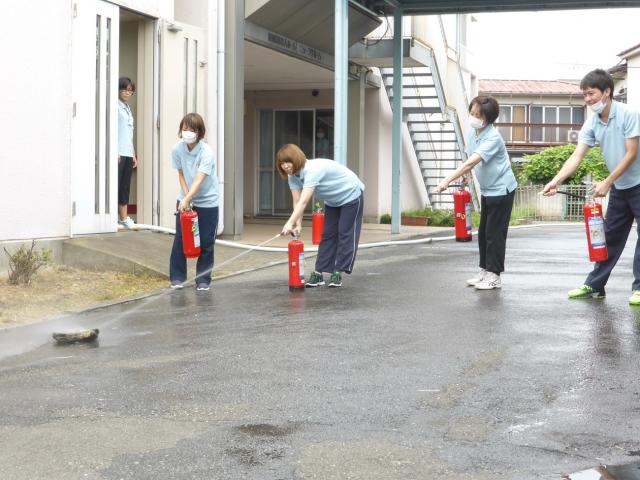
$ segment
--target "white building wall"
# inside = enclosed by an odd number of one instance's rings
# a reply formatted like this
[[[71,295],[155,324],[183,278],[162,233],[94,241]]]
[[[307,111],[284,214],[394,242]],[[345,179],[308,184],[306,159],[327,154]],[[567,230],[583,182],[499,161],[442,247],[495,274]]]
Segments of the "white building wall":
[[[640,54],[627,58],[627,78],[626,82],[627,90],[627,102],[630,107],[640,112]]]
[[[114,3],[134,11],[158,18],[170,19],[174,19],[174,0],[109,0],[109,3]],[[75,0],[80,4],[85,0]],[[47,0],[40,0],[41,2],[45,2]]]
[[[0,87],[4,93],[0,129],[5,134],[0,154],[0,241],[49,237],[68,237],[70,230],[70,161],[71,103],[71,2],[40,0],[29,2],[11,2],[11,7],[3,8],[3,34],[0,43],[0,57],[5,68],[0,78]]]
[[[384,88],[378,89],[368,89],[366,93],[365,119],[365,173],[364,178],[365,188],[365,219],[376,222],[382,214],[390,214],[392,198],[391,169],[392,124],[393,116],[390,103]],[[424,208],[428,203],[428,198],[410,138],[407,129],[403,126],[403,146],[402,151],[400,188],[401,196],[401,210]]]

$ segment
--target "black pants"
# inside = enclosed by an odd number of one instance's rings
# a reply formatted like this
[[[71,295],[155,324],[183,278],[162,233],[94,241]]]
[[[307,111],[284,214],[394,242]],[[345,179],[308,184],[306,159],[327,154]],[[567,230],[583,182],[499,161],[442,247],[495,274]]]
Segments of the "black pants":
[[[625,247],[630,230],[635,219],[637,223],[638,233],[640,237],[640,185],[621,190],[612,187],[610,191],[605,223],[604,224],[605,237],[608,251],[608,260],[601,262],[596,262],[593,270],[584,283],[599,291],[603,291],[613,269],[620,257]],[[634,255],[633,268],[634,279],[631,290],[640,290],[640,238],[636,243]]]
[[[133,170],[133,157],[119,156],[118,169],[118,205],[128,205],[129,202],[130,186]]]
[[[363,193],[359,198],[349,203],[339,207],[332,207],[325,205],[325,215],[322,239],[318,251],[315,268],[319,272],[343,272],[351,274],[356,256],[363,217]]]
[[[506,247],[506,242],[510,218],[515,194],[515,190],[505,195],[495,196],[481,196],[481,218],[478,233],[479,257],[480,255],[479,266],[483,269],[498,274],[504,271],[504,263]]]

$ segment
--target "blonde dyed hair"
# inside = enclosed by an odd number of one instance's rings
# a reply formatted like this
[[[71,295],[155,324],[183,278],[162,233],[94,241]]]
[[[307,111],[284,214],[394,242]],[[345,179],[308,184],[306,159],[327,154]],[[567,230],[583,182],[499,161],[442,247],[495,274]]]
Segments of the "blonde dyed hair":
[[[297,174],[305,165],[306,161],[306,157],[302,150],[296,144],[286,144],[278,150],[276,157],[276,168],[281,177],[285,179],[289,176],[287,174],[282,168],[282,163],[288,162],[293,164],[293,175]]]

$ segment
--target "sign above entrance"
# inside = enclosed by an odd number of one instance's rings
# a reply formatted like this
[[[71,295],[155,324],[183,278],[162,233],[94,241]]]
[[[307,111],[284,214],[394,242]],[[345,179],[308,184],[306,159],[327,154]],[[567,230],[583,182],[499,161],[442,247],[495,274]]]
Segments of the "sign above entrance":
[[[334,56],[327,53],[272,31],[263,28],[249,22],[245,22],[245,40],[279,51],[302,60],[307,61],[328,69],[333,69],[334,65]]]

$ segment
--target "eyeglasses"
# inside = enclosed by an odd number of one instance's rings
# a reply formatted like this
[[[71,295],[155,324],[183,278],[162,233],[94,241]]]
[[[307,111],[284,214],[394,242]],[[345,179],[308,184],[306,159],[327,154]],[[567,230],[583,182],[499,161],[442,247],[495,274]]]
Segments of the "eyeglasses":
[[[120,90],[121,93],[127,93],[131,95],[134,95],[135,93],[135,91],[126,89]]]

